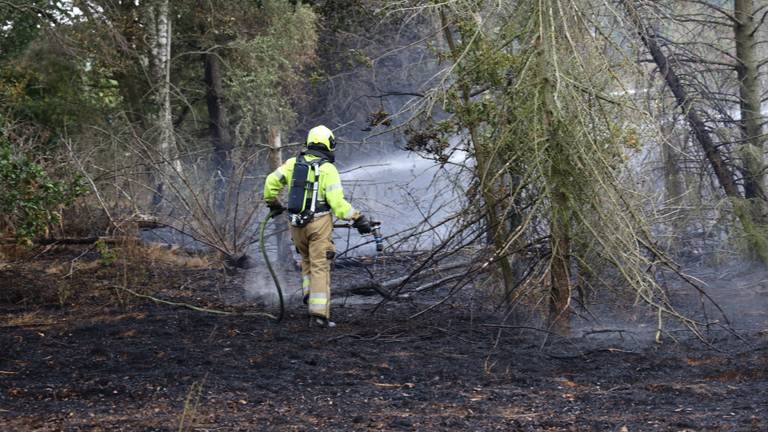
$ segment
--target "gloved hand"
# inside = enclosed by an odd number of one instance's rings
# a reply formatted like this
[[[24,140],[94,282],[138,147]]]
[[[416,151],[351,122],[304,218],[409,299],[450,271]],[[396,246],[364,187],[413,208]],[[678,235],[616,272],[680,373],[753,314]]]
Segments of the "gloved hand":
[[[285,208],[279,200],[276,199],[271,201],[266,202],[267,205],[273,215],[273,216],[277,216],[281,214],[285,211]]]
[[[366,217],[366,216],[361,214],[358,218],[354,220],[352,226],[358,230],[359,234],[363,235],[368,234],[372,232],[372,227],[370,221]]]

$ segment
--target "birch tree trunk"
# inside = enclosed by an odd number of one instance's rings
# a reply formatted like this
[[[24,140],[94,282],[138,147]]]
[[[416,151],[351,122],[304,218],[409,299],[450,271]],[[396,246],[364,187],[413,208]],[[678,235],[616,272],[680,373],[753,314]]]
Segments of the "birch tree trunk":
[[[177,155],[172,116],[170,94],[170,77],[172,29],[169,6],[169,0],[155,0],[147,4],[146,15],[149,43],[151,52],[150,61],[150,70],[153,89],[151,97],[154,108],[151,115],[150,127],[156,130],[156,142],[158,158],[158,174],[154,183],[155,193],[152,201],[154,205],[159,205],[164,197],[165,184],[172,175],[174,170],[181,175],[181,162]]]

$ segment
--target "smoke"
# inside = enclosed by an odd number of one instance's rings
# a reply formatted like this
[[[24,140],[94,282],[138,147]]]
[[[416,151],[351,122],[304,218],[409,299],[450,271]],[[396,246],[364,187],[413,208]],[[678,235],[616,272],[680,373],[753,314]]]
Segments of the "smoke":
[[[745,335],[768,332],[768,270],[751,264],[735,263],[718,267],[689,267],[684,270],[708,297],[702,295],[699,290],[679,280],[670,280],[667,289],[671,302],[676,310],[697,322],[696,327],[701,336],[711,342],[728,339],[733,332]],[[658,314],[652,308],[640,307],[631,299],[615,295],[606,290],[601,292],[597,299],[593,298],[586,308],[575,306],[576,315],[572,321],[573,336],[587,340],[609,343],[617,346],[636,347],[646,346],[655,342],[658,325]],[[664,313],[662,317],[662,342],[683,339],[692,334],[683,324]]]
[[[706,283],[706,291],[724,312],[734,329],[746,331],[759,331],[768,330],[768,271],[763,267],[742,263],[714,268],[703,268],[691,270],[690,273]],[[713,321],[719,318],[711,306],[708,310],[702,312],[702,318],[708,318]]]
[[[279,298],[275,282],[268,269],[262,255],[259,245],[255,244],[250,249],[248,254],[251,259],[251,267],[244,270],[243,283],[245,298],[251,302],[263,304],[268,307],[276,307],[279,303]],[[286,268],[286,264],[280,264],[286,260],[280,260],[276,243],[268,238],[266,242],[266,248],[267,254],[281,286],[285,303],[293,303],[301,301],[301,275],[297,270]],[[276,223],[273,219],[272,223]]]
[[[245,295],[248,300],[258,303],[262,303],[269,306],[277,306],[279,303],[279,299],[274,281],[265,266],[259,265],[245,271],[244,280]],[[286,277],[278,273],[278,278],[284,290],[289,290],[290,284]]]

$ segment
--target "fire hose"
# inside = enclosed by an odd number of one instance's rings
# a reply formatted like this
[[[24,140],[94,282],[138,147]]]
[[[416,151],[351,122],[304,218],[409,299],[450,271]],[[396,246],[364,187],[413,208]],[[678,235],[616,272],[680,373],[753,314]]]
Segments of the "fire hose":
[[[277,275],[268,257],[265,241],[265,230],[269,221],[283,212],[279,210],[271,210],[260,224],[259,239],[261,252],[270,274],[275,284],[279,300],[279,312],[274,321],[278,322],[282,321],[285,311],[284,298],[282,288]],[[383,240],[380,229],[382,223],[377,221],[372,221],[371,226],[377,253],[383,251]],[[353,228],[353,224],[334,224],[334,228]]]
[[[275,320],[277,322],[282,321],[285,312],[284,299],[281,285],[268,257],[265,244],[265,229],[269,220],[280,214],[282,211],[275,210],[271,210],[262,222],[260,226],[260,248],[268,269],[274,281],[278,295],[279,301],[279,312]]]

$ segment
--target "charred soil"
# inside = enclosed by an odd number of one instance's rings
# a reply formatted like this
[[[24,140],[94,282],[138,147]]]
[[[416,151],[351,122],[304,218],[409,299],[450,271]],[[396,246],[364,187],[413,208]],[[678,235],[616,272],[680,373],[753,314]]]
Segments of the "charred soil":
[[[416,319],[407,319],[426,305],[413,302],[334,305],[335,329],[308,328],[303,306],[292,303],[282,324],[255,317],[217,315],[152,303],[123,291],[125,287],[162,298],[236,312],[258,309],[246,299],[234,301],[243,289],[237,279],[208,268],[192,268],[142,257],[129,262],[107,259],[100,253],[56,248],[30,261],[0,268],[0,431],[141,431],[362,430],[499,430],[546,431],[623,430],[763,431],[768,429],[768,332],[755,331],[714,338],[714,349],[683,335],[675,342],[627,341],[610,332],[582,333],[579,337],[561,338],[536,329],[492,327],[500,322],[500,312],[467,306],[465,297],[456,297]]]

